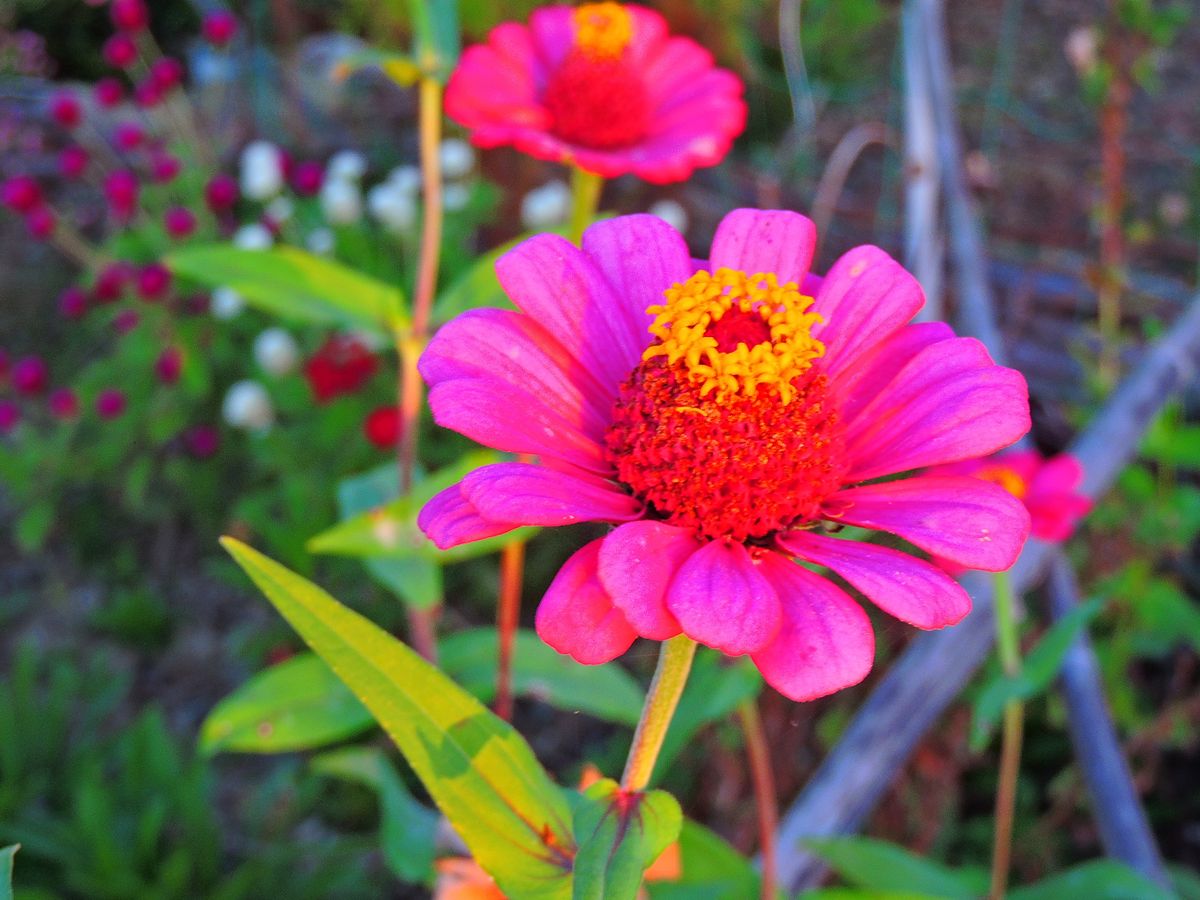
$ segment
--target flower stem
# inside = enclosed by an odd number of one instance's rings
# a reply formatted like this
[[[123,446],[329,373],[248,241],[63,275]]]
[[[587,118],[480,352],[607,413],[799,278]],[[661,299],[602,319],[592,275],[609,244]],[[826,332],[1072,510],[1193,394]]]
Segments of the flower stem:
[[[621,786],[625,791],[634,792],[644,790],[650,780],[668,728],[681,696],[689,674],[697,645],[693,639],[681,634],[662,643],[657,666],[630,749]]]
[[[603,176],[588,172],[576,166],[572,171],[572,189],[573,201],[569,237],[574,243],[579,244],[583,233],[594,217],[598,208],[604,182]]]
[[[514,541],[504,548],[501,559],[500,586],[497,621],[498,655],[494,709],[497,715],[507,721],[511,721],[513,710],[512,665],[515,636],[519,621],[525,553],[525,541]]]
[[[758,812],[759,840],[762,859],[760,896],[765,900],[773,900],[776,896],[777,867],[776,860],[775,834],[778,823],[778,815],[775,784],[768,745],[756,699],[748,698],[739,705],[738,712],[743,731]]]
[[[1004,707],[1001,758],[995,805],[995,827],[989,900],[1001,900],[1005,895],[1011,861],[1012,839],[1023,730],[1024,704],[1019,700],[1011,700]],[[1002,571],[994,576],[994,590],[998,654],[1004,674],[1010,678],[1017,678],[1021,672],[1019,636],[1015,612],[1015,600],[1008,574]]]

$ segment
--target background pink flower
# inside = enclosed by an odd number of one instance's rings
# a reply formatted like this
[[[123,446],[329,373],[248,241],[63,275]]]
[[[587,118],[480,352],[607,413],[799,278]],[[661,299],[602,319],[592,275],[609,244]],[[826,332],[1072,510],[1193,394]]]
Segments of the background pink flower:
[[[527,25],[506,22],[492,31],[487,43],[466,50],[446,89],[446,113],[471,131],[472,141],[483,148],[507,144],[541,159],[574,163],[586,170],[609,178],[631,173],[655,183],[685,180],[695,168],[718,164],[744,126],[746,115],[740,80],[730,72],[714,67],[711,53],[687,38],[670,36],[662,16],[642,6],[596,3],[577,7],[551,6],[534,11]]]
[[[739,210],[724,218],[713,241],[709,270],[698,271],[680,234],[654,216],[626,216],[589,227],[579,248],[553,234],[522,243],[496,262],[500,282],[521,312],[487,309],[464,314],[441,329],[420,361],[436,422],[488,446],[539,457],[540,464],[509,462],[482,467],[434,498],[422,511],[418,523],[440,548],[477,540],[527,524],[549,526],[596,520],[618,526],[568,559],[539,606],[536,627],[546,643],[584,663],[604,662],[624,652],[638,635],[660,641],[681,633],[731,655],[749,654],[770,684],[794,700],[812,699],[860,681],[873,663],[873,633],[864,612],[833,579],[792,561],[793,557],[830,570],[885,611],[920,628],[940,628],[962,619],[971,605],[964,590],[936,566],[906,551],[832,536],[829,525],[849,524],[891,533],[922,550],[973,568],[1002,571],[1013,563],[1029,533],[1029,516],[1020,502],[996,484],[966,476],[917,475],[883,482],[878,479],[989,454],[1016,441],[1029,427],[1028,393],[1020,373],[995,365],[978,341],[955,337],[943,323],[907,324],[924,302],[918,283],[881,249],[860,246],[838,260],[811,297],[801,294],[817,240],[811,221],[794,213]]]

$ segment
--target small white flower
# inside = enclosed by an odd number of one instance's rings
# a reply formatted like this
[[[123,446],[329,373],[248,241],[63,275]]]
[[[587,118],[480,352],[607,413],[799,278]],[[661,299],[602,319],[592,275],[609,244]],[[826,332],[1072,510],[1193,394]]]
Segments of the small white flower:
[[[226,287],[219,287],[212,292],[210,303],[210,311],[217,320],[227,321],[237,317],[244,309],[246,304],[244,298],[232,288]]]
[[[251,380],[243,380],[232,385],[224,398],[222,405],[222,414],[227,423],[232,426],[257,431],[264,431],[270,428],[274,420],[274,411],[269,395],[261,383]]]
[[[417,206],[413,195],[405,189],[395,185],[390,180],[370,188],[367,199],[368,208],[372,216],[392,232],[402,232],[410,230],[415,224],[417,217]]]
[[[343,150],[334,154],[329,160],[326,170],[326,180],[352,180],[356,181],[362,178],[367,169],[367,160],[362,153],[352,150]]]
[[[676,230],[682,233],[686,232],[689,222],[689,216],[687,210],[677,201],[669,199],[664,199],[656,202],[649,208],[648,213],[664,220]]]
[[[415,194],[422,188],[422,176],[419,167],[412,165],[402,165],[392,169],[387,178],[387,183],[406,193]]]
[[[1068,60],[1080,76],[1086,75],[1095,69],[1099,61],[1099,42],[1096,28],[1089,26],[1080,26],[1073,29],[1068,35],[1064,42],[1063,48]]]
[[[319,227],[308,234],[305,240],[306,247],[311,253],[322,256],[330,255],[335,248],[335,235],[329,228]]]
[[[361,191],[357,182],[343,178],[328,178],[322,186],[319,198],[322,209],[327,220],[332,224],[343,225],[353,224],[361,219],[363,203]]]
[[[290,220],[294,212],[294,204],[290,197],[282,196],[278,196],[269,202],[265,208],[264,212],[266,217],[278,225],[282,225]]]
[[[458,138],[447,138],[441,142],[439,149],[439,156],[443,177],[450,180],[460,179],[469,174],[474,169],[476,161],[475,151],[468,142]]]
[[[446,183],[443,187],[443,207],[448,211],[459,211],[467,207],[471,197],[471,189],[468,185],[461,183]]]
[[[264,372],[277,377],[285,376],[296,370],[300,359],[300,350],[295,340],[289,332],[280,327],[270,327],[259,334],[255,340],[253,347],[254,356],[257,363]]]
[[[243,195],[252,200],[266,200],[278,194],[285,185],[282,153],[274,144],[261,140],[250,143],[243,151],[240,160],[241,190]]]
[[[533,230],[561,224],[566,221],[570,211],[572,198],[569,186],[561,180],[554,180],[528,192],[522,200],[520,213],[522,223],[526,229]]]
[[[261,223],[251,223],[238,228],[233,237],[233,244],[239,248],[249,250],[266,250],[271,248],[275,242],[271,230]]]

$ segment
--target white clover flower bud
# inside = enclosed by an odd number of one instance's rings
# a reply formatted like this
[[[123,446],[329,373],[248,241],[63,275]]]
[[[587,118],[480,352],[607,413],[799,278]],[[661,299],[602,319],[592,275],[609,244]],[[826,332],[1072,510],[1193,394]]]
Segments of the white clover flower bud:
[[[240,161],[241,191],[244,196],[253,200],[265,200],[278,194],[284,186],[285,182],[282,153],[273,143],[259,140],[251,143],[243,150]]]
[[[233,244],[241,249],[252,250],[268,250],[274,245],[274,237],[270,229],[260,223],[251,223],[238,228],[233,237]]]
[[[334,250],[336,241],[333,231],[328,228],[320,227],[310,232],[305,239],[306,248],[313,254],[324,256],[331,254]]]
[[[447,138],[441,142],[439,149],[439,156],[443,177],[449,180],[461,179],[471,173],[475,166],[476,160],[476,155],[474,150],[468,142],[459,138]]]
[[[326,180],[322,186],[319,198],[322,210],[327,220],[332,224],[345,225],[353,224],[361,219],[363,210],[362,194],[358,182],[342,178],[332,178]]]
[[[688,211],[677,201],[669,199],[663,199],[652,204],[648,211],[651,215],[659,217],[670,225],[681,234],[687,231],[689,220]]]
[[[411,193],[388,181],[375,186],[368,192],[367,205],[372,216],[391,232],[406,232],[414,227],[417,217],[417,205]]]
[[[265,208],[264,213],[267,218],[278,225],[282,225],[290,220],[294,213],[294,204],[291,198],[284,196],[278,196],[271,200]]]
[[[255,340],[253,350],[256,362],[263,371],[273,376],[280,377],[287,375],[296,370],[300,359],[300,350],[295,340],[289,332],[280,327],[270,327],[259,334]]]
[[[569,215],[572,197],[569,186],[561,180],[554,180],[528,192],[522,200],[520,214],[522,223],[526,229],[531,230],[550,227],[564,223]]]
[[[212,292],[210,303],[210,311],[215,318],[224,321],[231,320],[236,317],[244,310],[246,303],[242,296],[232,288],[226,287],[219,287]]]
[[[394,186],[405,193],[416,194],[422,187],[422,176],[419,167],[412,165],[402,165],[395,168],[389,173],[386,183]]]
[[[274,422],[274,409],[267,391],[259,382],[251,380],[243,380],[232,385],[224,398],[222,405],[222,414],[227,423],[234,427],[257,431],[266,431]]]
[[[465,209],[470,202],[471,194],[471,189],[468,185],[461,183],[445,183],[443,187],[442,201],[444,210],[455,212]]]
[[[362,153],[352,150],[343,150],[334,154],[327,163],[326,174],[326,180],[347,180],[356,181],[362,178],[367,170],[367,160]]]

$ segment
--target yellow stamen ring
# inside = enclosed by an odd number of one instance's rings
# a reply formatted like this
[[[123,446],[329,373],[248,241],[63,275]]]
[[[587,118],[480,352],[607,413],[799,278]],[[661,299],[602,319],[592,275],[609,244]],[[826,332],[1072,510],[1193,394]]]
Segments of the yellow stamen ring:
[[[581,5],[573,10],[576,46],[586,56],[598,59],[620,57],[633,38],[633,17],[622,4],[615,2],[600,2]]]

